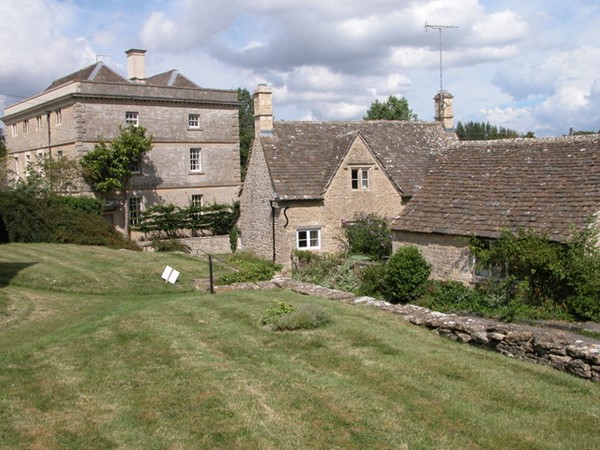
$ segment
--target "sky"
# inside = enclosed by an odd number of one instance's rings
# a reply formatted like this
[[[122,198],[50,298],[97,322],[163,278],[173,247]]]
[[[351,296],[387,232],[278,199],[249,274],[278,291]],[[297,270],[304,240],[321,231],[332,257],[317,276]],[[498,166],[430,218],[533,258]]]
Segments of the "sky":
[[[125,51],[132,48],[146,49],[146,76],[176,69],[201,87],[221,89],[247,88],[252,93],[259,82],[272,86],[275,120],[361,120],[374,100],[384,101],[391,95],[405,98],[420,120],[434,120],[433,96],[440,90],[439,31],[425,25],[453,26],[442,31],[443,88],[454,96],[455,122],[481,121],[541,136],[561,136],[573,130],[600,131],[600,1],[594,0],[218,0],[0,0],[0,115],[7,106],[44,90],[54,80],[100,60],[125,77],[127,68]]]

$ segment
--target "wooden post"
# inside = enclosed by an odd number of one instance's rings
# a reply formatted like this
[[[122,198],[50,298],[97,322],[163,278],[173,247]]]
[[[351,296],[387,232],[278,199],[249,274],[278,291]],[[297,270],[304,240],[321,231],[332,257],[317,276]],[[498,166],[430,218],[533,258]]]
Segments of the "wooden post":
[[[210,293],[213,294],[215,293],[214,288],[213,269],[213,264],[212,255],[210,255],[208,256],[209,262],[209,269],[210,289]]]

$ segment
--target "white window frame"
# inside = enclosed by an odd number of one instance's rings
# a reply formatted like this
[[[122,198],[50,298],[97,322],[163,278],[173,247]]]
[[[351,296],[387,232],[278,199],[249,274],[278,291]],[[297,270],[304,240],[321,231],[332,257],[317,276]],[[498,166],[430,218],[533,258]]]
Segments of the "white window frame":
[[[41,116],[37,116],[36,119],[36,131],[41,131],[43,128],[43,123],[42,118]]]
[[[12,132],[12,137],[14,137],[18,136],[18,128],[17,124],[12,124],[11,128]]]
[[[368,190],[370,185],[369,172],[369,168],[351,168],[351,186],[353,190]]]
[[[200,127],[200,114],[195,113],[192,113],[188,114],[188,128],[191,129],[199,129]]]
[[[126,125],[132,125],[136,127],[139,126],[139,112],[135,111],[126,111],[125,116],[125,121]]]
[[[190,148],[189,153],[189,164],[190,172],[197,173],[202,172],[202,149],[197,147],[195,148]]]
[[[128,200],[128,221],[130,225],[137,225],[139,222],[139,214],[142,210],[143,204],[141,197],[130,197]]]
[[[202,208],[204,203],[203,194],[192,194],[191,196],[190,203],[192,207],[195,207]]]
[[[55,125],[57,125],[57,126],[62,124],[62,111],[61,109],[57,109],[55,115]]]
[[[301,228],[296,230],[296,248],[299,250],[320,250],[321,246],[321,229],[316,227],[312,228]]]

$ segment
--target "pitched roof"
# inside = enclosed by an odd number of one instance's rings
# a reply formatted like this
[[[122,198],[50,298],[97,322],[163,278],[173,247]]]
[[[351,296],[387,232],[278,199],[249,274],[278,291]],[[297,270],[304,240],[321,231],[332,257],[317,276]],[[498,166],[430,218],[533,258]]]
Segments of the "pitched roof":
[[[73,81],[93,81],[111,83],[118,83],[131,84],[128,80],[118,74],[111,69],[105,66],[103,62],[98,62],[98,63],[91,65],[56,80],[51,83],[45,90],[46,91],[50,90]]]
[[[403,195],[410,196],[419,188],[421,180],[426,173],[435,156],[446,146],[450,138],[438,122],[386,121],[363,121],[359,122],[275,122],[272,136],[260,137],[275,190],[280,199],[295,199],[322,198],[328,184],[355,138],[360,134],[392,181]]]
[[[587,218],[600,212],[600,135],[555,138],[490,141],[463,141],[437,159],[419,191],[394,222],[392,229],[403,231],[487,237],[498,237],[502,230],[528,229],[547,234],[551,240],[564,241],[570,237],[573,227],[582,228]]]
[[[146,81],[147,85],[152,86],[166,87],[189,88],[199,88],[199,86],[194,83],[184,76],[180,74],[177,70],[171,70],[166,72],[149,77]]]

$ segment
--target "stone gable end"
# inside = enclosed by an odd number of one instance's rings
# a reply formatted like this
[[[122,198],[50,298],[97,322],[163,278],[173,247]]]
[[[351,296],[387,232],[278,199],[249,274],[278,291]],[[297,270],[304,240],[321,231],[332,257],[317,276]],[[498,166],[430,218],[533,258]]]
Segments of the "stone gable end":
[[[340,227],[342,221],[353,221],[356,212],[374,213],[382,216],[391,218],[399,214],[403,207],[401,196],[362,138],[358,135],[352,143],[348,151],[329,184],[325,193],[325,207],[327,211],[323,221],[336,227]],[[363,190],[361,185],[362,179],[358,180],[358,188],[352,188],[352,170],[366,170],[368,174],[368,187]]]

